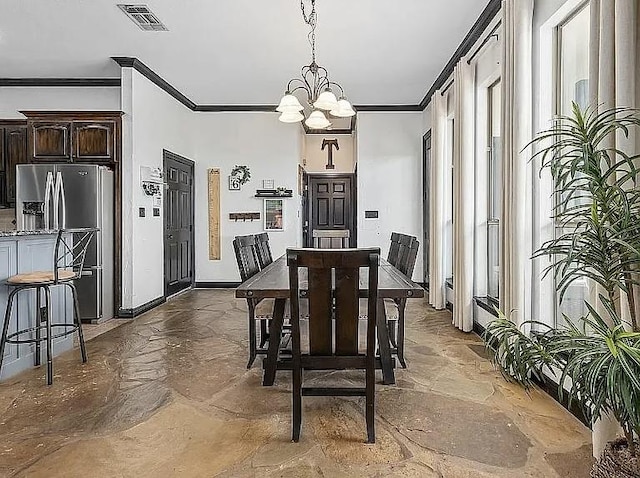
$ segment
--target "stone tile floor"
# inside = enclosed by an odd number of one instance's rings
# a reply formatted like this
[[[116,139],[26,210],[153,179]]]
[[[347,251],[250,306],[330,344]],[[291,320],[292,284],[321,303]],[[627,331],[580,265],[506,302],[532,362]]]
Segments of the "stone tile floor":
[[[0,476],[57,477],[367,477],[587,477],[591,462],[590,431],[543,392],[533,391],[530,396],[514,385],[505,382],[485,358],[479,337],[454,330],[449,312],[434,311],[421,300],[409,301],[407,316],[407,357],[409,369],[398,369],[396,386],[377,385],[377,444],[367,446],[362,398],[305,397],[302,439],[298,444],[290,443],[290,374],[279,371],[275,387],[262,387],[260,366],[247,370],[246,303],[234,298],[232,290],[197,290],[180,296],[143,316],[102,333],[88,342],[89,363],[82,365],[77,350],[56,358],[54,386],[46,387],[43,368],[33,369],[0,384]]]

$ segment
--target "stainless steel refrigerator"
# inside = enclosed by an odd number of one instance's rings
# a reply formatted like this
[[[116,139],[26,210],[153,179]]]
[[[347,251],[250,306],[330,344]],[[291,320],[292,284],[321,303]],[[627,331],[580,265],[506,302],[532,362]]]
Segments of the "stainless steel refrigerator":
[[[114,260],[114,183],[113,172],[106,167],[95,165],[69,164],[23,164],[17,166],[16,179],[16,216],[18,229],[22,230],[94,227],[100,229],[88,249],[81,278],[76,281],[78,293],[81,317],[83,321],[96,322],[113,317],[114,311],[114,290],[113,286]]]

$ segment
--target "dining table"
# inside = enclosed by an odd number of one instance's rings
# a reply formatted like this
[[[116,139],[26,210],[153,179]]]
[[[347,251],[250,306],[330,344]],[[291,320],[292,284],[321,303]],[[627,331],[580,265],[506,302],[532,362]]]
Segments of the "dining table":
[[[394,266],[381,257],[378,274],[378,290],[376,332],[378,341],[380,366],[384,384],[395,384],[394,364],[387,326],[384,299],[420,298],[424,296],[424,289],[403,274]],[[235,293],[236,298],[260,300],[261,299],[274,299],[274,306],[272,319],[269,326],[269,337],[281,337],[284,323],[286,304],[290,297],[289,278],[289,272],[285,254],[237,287]],[[270,386],[274,383],[277,370],[287,368],[283,361],[279,361],[280,345],[280,340],[269,340],[267,355],[263,363],[263,386]],[[366,269],[360,269],[359,292],[361,299],[368,296],[368,274]],[[300,290],[302,295],[307,290],[306,274],[300,273]]]

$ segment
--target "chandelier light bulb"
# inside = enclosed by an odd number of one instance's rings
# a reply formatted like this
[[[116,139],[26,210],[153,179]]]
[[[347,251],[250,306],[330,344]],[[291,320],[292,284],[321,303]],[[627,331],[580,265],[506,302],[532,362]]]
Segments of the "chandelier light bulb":
[[[314,108],[328,111],[338,109],[338,101],[336,97],[331,90],[327,88],[319,95],[317,99],[313,104]]]
[[[328,128],[331,124],[322,111],[314,110],[307,119],[304,123],[311,129],[324,129]]]
[[[337,117],[350,117],[355,115],[356,113],[353,108],[349,101],[345,98],[342,98],[337,102],[338,108],[330,111],[330,114]]]
[[[284,111],[279,117],[279,121],[280,121],[284,123],[294,123],[302,121],[304,119],[304,115],[298,111]]]
[[[282,113],[289,112],[298,112],[304,109],[297,98],[292,94],[287,91],[282,98],[279,105],[275,110]]]

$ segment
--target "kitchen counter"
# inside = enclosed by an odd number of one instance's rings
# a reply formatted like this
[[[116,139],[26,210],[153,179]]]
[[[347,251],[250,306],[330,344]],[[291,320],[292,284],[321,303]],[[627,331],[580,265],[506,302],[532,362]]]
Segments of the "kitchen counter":
[[[30,231],[23,230],[22,231],[16,230],[7,230],[1,231],[0,229],[0,238],[7,237],[27,236],[31,236],[50,235],[57,234],[58,230],[28,230]]]
[[[4,284],[7,278],[18,273],[52,270],[57,231],[52,230],[24,231],[6,230],[0,232],[0,327],[4,325],[4,318],[10,287]],[[35,351],[34,344],[13,344],[7,343],[0,376],[0,380],[5,379],[33,366]],[[29,290],[17,294],[9,324],[9,333],[35,326],[35,291]],[[50,312],[53,323],[73,323],[73,301],[69,287],[51,286],[52,301]],[[54,356],[73,348],[73,334],[54,339]],[[45,347],[42,343],[42,363],[46,364]],[[42,368],[43,376],[47,372]],[[54,334],[61,331],[54,329]]]

